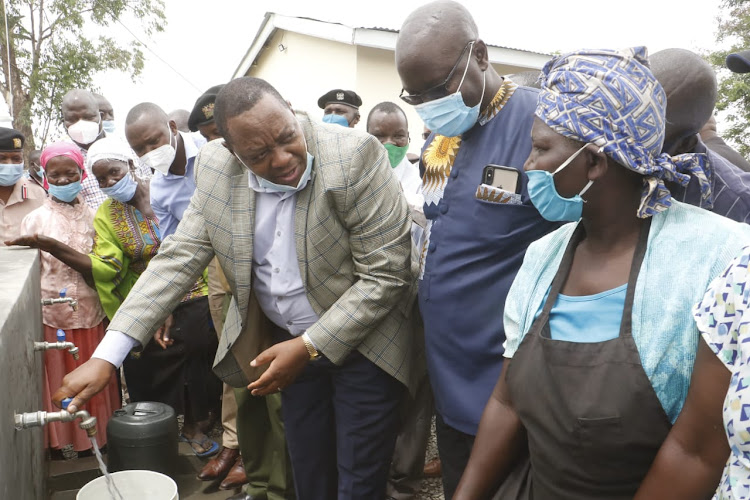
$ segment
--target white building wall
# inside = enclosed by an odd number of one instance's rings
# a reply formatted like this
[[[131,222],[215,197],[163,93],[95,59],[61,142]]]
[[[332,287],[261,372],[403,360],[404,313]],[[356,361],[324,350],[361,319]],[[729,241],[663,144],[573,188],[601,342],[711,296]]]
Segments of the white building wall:
[[[361,120],[356,128],[366,131],[366,118],[373,106],[382,101],[391,101],[397,104],[406,112],[411,140],[410,152],[419,154],[423,143],[422,137],[423,123],[412,107],[400,100],[401,82],[395,67],[394,52],[390,50],[348,44],[293,32],[277,29],[248,72],[249,75],[265,79],[275,86],[284,97],[291,102],[294,108],[306,111],[314,118],[322,119],[322,111],[317,106],[317,99],[326,92],[335,88],[356,90],[364,102],[360,109]],[[500,75],[515,73],[532,69],[527,67],[492,64]]]

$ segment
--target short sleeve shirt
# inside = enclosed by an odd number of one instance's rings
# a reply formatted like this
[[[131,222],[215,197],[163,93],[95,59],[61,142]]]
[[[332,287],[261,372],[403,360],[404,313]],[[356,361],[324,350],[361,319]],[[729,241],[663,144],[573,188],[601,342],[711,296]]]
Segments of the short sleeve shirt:
[[[731,373],[730,382],[723,408],[723,420],[731,452],[718,487],[713,498],[719,500],[741,500],[750,499],[750,269],[750,247],[746,247],[738,257],[734,259],[724,272],[711,283],[703,299],[694,308],[693,315],[704,340]]]

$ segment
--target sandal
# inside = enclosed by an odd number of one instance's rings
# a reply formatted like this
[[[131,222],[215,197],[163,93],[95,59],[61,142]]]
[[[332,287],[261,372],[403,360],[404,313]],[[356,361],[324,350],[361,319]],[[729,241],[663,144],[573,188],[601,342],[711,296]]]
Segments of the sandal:
[[[201,458],[210,457],[214,455],[218,452],[220,447],[215,441],[211,440],[208,436],[204,436],[204,439],[200,440],[200,441],[187,438],[183,433],[178,436],[180,441],[189,443],[193,452],[196,456]],[[207,451],[202,452],[198,452],[194,444],[203,449]],[[207,450],[205,449],[210,442],[210,446]]]

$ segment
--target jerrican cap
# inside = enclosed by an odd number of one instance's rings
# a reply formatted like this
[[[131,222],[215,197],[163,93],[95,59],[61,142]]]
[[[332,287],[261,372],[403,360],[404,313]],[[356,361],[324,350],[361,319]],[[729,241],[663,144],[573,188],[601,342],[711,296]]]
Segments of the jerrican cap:
[[[362,100],[354,91],[339,89],[334,89],[321,96],[318,100],[318,105],[321,109],[325,109],[326,105],[333,103],[345,104],[354,108],[359,108],[362,104]]]

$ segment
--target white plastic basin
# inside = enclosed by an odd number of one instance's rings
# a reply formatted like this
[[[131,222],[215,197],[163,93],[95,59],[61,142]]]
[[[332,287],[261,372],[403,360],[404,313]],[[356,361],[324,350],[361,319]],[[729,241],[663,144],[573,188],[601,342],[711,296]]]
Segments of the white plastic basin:
[[[128,470],[111,473],[111,477],[124,500],[179,500],[177,484],[168,476],[157,472],[146,470]],[[76,500],[114,500],[110,494],[107,485],[106,478],[102,476],[86,484],[77,494]]]

